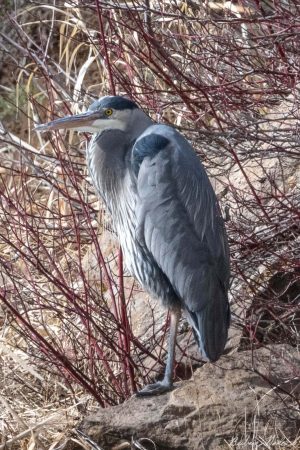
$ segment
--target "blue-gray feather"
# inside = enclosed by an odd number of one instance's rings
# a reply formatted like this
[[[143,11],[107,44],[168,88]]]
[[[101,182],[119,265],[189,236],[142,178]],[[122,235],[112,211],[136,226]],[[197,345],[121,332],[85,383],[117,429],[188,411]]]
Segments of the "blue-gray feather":
[[[137,186],[138,201],[136,205],[137,227],[137,238],[143,248],[147,250],[171,284],[191,322],[199,345],[205,356],[212,361],[216,360],[224,350],[229,322],[229,309],[227,295],[229,280],[229,259],[225,229],[215,194],[203,167],[190,145],[177,131],[167,126],[152,125],[137,142],[133,149],[134,161],[138,161]],[[160,135],[161,139],[156,138]]]
[[[135,174],[137,177],[141,164],[146,157],[152,158],[159,152],[167,146],[169,142],[167,138],[158,134],[152,133],[154,134],[147,135],[139,139],[138,144],[133,147],[132,156],[132,166]]]

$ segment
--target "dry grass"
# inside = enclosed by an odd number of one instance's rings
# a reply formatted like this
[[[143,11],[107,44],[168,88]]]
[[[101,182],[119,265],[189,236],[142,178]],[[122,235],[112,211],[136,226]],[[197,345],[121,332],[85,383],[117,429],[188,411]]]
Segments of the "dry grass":
[[[129,94],[157,120],[175,124],[191,139],[214,181],[227,222],[232,254],[233,281],[231,295],[234,300],[234,323],[243,335],[243,348],[278,341],[299,346],[299,172],[296,159],[299,154],[299,59],[296,27],[300,8],[291,0],[289,6],[266,4],[266,11],[244,3],[202,6],[189,2],[142,2],[138,0],[133,2],[99,2],[95,1],[34,3],[16,10],[9,5],[0,32],[1,55],[4,61],[1,85],[0,116],[4,127],[0,132],[0,232],[1,366],[0,399],[4,406],[1,415],[2,442],[15,439],[15,448],[64,448],[63,442],[84,439],[77,435],[68,435],[75,422],[99,403],[104,406],[121,402],[130,395],[143,379],[160,370],[166,327],[153,325],[151,337],[134,336],[128,305],[138,290],[131,280],[126,280],[124,293],[121,288],[122,272],[112,255],[99,244],[101,222],[107,229],[109,221],[89,182],[84,157],[87,137],[74,134],[37,135],[32,132],[33,125],[61,115],[80,112],[94,99],[108,93]],[[275,448],[267,437],[258,437],[256,448]],[[152,373],[148,373],[144,366],[146,356],[152,361]],[[259,439],[265,439],[264,447],[259,447]]]
[[[0,448],[30,449],[39,448],[59,448],[59,444],[72,439],[71,431],[82,415],[93,406],[92,399],[79,388],[72,391],[57,377],[50,373],[40,371],[30,363],[29,356],[15,347],[14,341],[18,336],[7,322],[2,329],[0,345],[1,373],[0,397],[1,409],[1,439]]]

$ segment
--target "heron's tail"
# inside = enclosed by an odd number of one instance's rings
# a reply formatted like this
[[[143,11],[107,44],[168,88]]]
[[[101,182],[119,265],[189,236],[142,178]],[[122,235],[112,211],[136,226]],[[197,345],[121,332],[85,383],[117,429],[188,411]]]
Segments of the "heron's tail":
[[[206,306],[202,309],[198,311],[191,311],[187,308],[188,318],[193,328],[193,332],[198,345],[203,356],[209,361],[213,362],[219,359],[223,352],[225,347],[228,335],[228,330],[230,323],[230,311],[227,294],[223,289],[217,288],[214,297],[210,298]]]

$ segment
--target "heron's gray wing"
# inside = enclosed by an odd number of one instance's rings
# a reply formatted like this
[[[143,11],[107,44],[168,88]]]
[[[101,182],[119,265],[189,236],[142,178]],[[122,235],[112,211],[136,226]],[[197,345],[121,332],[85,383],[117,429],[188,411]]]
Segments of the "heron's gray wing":
[[[199,344],[204,354],[211,360],[217,359],[223,350],[226,341],[229,322],[229,313],[227,295],[229,276],[229,260],[226,233],[215,194],[202,165],[193,150],[183,136],[170,127],[154,125],[136,142],[132,154],[133,167],[137,178],[137,191],[138,199],[136,210],[138,224],[137,238],[142,246],[148,250],[170,282],[190,317]]]

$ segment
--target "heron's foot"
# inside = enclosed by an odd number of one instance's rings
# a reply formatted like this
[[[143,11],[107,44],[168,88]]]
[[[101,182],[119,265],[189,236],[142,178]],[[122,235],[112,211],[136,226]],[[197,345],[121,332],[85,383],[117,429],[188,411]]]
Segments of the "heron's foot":
[[[135,394],[139,397],[146,396],[162,395],[161,394],[171,391],[174,387],[172,383],[173,382],[167,382],[163,380],[164,381],[159,381],[155,383],[147,385],[142,389]]]

